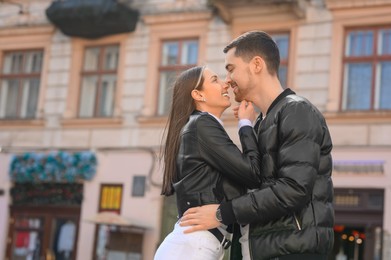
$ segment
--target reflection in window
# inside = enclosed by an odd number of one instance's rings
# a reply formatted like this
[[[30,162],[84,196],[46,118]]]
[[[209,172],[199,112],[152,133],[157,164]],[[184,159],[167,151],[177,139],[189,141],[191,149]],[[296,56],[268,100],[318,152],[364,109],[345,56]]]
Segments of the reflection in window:
[[[391,95],[391,86],[389,83],[391,79],[391,28],[374,27],[366,29],[354,29],[347,31],[345,42],[344,69],[343,91],[342,110],[349,110],[364,111],[373,110],[391,110],[391,102],[389,102]]]
[[[179,73],[197,64],[198,56],[198,40],[179,40],[177,41],[164,41],[162,45],[161,58],[161,64],[159,70],[159,97],[157,111],[157,115],[167,115],[169,108],[172,98],[172,90],[173,84],[175,80]]]
[[[42,67],[43,55],[43,51],[37,51],[18,51],[5,53],[2,66],[2,70],[0,74],[0,118],[19,119],[35,118],[38,102],[40,79],[40,75]]]
[[[279,49],[280,55],[280,65],[278,75],[279,73],[279,79],[283,88],[287,88],[287,77],[288,69],[289,49],[289,34],[287,33],[282,33],[278,34],[271,34],[271,35],[273,39],[276,43]]]
[[[39,259],[40,255],[40,249],[42,241],[42,237],[43,223],[42,219],[38,218],[18,217],[15,220],[15,225],[13,235],[12,255],[12,259],[22,260],[35,259]]]
[[[118,64],[119,46],[115,45],[103,46],[86,48],[85,52],[82,75],[80,94],[79,117],[111,117],[113,114],[115,95],[117,80],[117,70]]]

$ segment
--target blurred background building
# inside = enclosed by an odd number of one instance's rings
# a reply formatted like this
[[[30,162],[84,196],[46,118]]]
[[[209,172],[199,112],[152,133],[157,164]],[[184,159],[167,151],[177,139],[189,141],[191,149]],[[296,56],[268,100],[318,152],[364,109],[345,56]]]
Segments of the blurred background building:
[[[335,245],[332,259],[377,260],[391,258],[391,0],[98,0],[0,0],[0,259],[114,259],[151,260],[157,247],[176,220],[175,201],[159,196],[162,175],[159,163],[161,140],[171,96],[171,84],[178,72],[195,65],[207,65],[221,76],[225,77],[223,48],[236,36],[250,30],[264,30],[273,36],[281,51],[280,77],[283,84],[311,100],[324,114],[331,131],[334,145],[335,225]],[[238,143],[236,122],[230,110],[223,115],[224,124],[233,140]]]

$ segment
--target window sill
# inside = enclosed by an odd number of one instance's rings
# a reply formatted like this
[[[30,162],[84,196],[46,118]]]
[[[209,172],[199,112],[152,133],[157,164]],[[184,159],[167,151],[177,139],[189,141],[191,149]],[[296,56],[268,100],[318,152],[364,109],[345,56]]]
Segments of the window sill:
[[[328,123],[391,123],[391,111],[355,111],[357,112],[351,111],[342,111],[338,112],[324,112],[323,114],[325,117]]]
[[[166,125],[168,118],[167,116],[141,116],[137,117],[137,119],[138,123],[142,126],[154,126],[163,127]]]
[[[0,128],[42,128],[44,125],[44,120],[42,119],[0,119]]]
[[[141,116],[137,118],[138,123],[142,126],[158,126],[163,127],[166,125],[168,118],[167,116]],[[225,123],[223,124],[229,126],[233,125],[236,125],[238,121],[239,120],[232,115],[230,114],[224,115],[223,113],[223,117],[222,115],[221,120]]]
[[[71,127],[69,128],[80,127],[82,128],[87,127],[117,127],[122,125],[122,118],[74,118],[70,119],[62,119],[60,123],[64,128]]]

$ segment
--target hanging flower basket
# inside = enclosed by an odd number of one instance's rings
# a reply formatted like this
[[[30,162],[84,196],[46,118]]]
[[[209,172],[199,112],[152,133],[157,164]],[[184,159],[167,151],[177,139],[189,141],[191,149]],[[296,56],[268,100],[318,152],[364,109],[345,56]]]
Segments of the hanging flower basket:
[[[95,153],[87,151],[84,152],[70,153],[60,151],[53,153],[46,154],[40,153],[27,153],[20,155],[16,155],[12,158],[9,171],[9,174],[12,181],[21,183],[26,182],[73,182],[81,180],[91,180],[96,173],[97,161]]]

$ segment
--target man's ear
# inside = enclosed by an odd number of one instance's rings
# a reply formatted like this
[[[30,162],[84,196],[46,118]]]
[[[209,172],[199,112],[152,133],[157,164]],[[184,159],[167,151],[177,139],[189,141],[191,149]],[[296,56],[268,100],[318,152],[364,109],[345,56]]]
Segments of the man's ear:
[[[255,56],[254,58],[253,56],[252,62],[253,68],[255,73],[260,73],[265,67],[265,63],[261,56]]]

